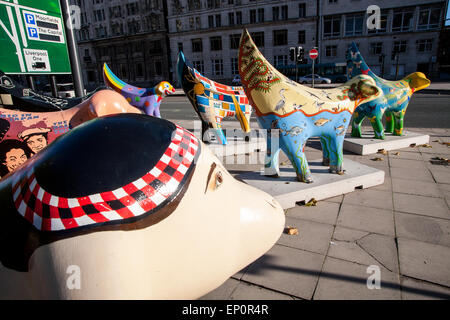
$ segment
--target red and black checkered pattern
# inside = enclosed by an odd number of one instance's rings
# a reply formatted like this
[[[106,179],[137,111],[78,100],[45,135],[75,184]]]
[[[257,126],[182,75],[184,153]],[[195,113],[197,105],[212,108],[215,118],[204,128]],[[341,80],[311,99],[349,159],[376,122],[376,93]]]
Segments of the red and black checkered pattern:
[[[169,146],[156,165],[142,177],[124,186],[111,191],[75,198],[65,198],[56,196],[49,193],[40,186],[35,176],[33,168],[29,168],[17,182],[13,183],[13,198],[17,211],[39,230],[44,231],[58,231],[140,216],[154,209],[160,205],[179,189],[180,184],[193,163],[199,148],[199,143],[196,137],[188,131],[177,126]]]

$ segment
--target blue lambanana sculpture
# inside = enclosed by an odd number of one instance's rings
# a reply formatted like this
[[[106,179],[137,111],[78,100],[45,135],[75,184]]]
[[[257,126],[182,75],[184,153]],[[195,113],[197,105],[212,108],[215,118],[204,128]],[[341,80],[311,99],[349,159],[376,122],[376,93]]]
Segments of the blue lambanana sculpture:
[[[415,72],[398,81],[389,81],[381,78],[372,72],[364,60],[356,44],[352,43],[348,48],[347,57],[347,75],[349,79],[362,74],[367,75],[374,79],[377,86],[381,88],[383,94],[377,98],[368,102],[361,103],[355,111],[352,123],[352,136],[357,137],[361,137],[361,125],[365,117],[369,119],[373,128],[376,139],[385,139],[385,131],[401,137],[403,130],[404,117],[411,97],[413,93],[429,86],[430,82],[422,72]],[[383,114],[386,114],[386,131],[383,127],[382,120]]]

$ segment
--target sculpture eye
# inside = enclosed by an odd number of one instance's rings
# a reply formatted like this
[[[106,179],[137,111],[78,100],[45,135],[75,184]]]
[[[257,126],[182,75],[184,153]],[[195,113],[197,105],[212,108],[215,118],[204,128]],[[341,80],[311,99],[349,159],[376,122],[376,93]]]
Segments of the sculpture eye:
[[[223,183],[223,176],[221,172],[219,170],[216,174],[215,179],[215,189],[218,189]]]

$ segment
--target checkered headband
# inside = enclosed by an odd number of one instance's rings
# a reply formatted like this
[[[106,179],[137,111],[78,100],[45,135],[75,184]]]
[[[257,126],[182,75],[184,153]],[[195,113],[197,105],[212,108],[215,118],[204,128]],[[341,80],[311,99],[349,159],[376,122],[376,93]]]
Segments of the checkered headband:
[[[197,138],[187,130],[177,126],[170,144],[156,165],[142,177],[120,188],[91,195],[74,198],[66,198],[52,195],[40,186],[36,178],[33,168],[28,168],[12,185],[13,198],[17,211],[37,229],[43,231],[56,231],[67,230],[87,226],[138,217],[148,213],[176,196],[184,183],[183,179],[189,175],[195,159],[198,155],[200,147]]]

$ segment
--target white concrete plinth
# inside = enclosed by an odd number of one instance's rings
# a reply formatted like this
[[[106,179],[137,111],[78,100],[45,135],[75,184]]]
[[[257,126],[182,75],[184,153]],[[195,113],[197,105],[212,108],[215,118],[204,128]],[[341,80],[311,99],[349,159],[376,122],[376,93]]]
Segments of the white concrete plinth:
[[[356,188],[363,189],[379,185],[384,183],[385,172],[381,170],[370,167],[348,159],[344,159],[344,167],[345,173],[341,175],[329,173],[329,167],[322,165],[322,160],[308,161],[312,176],[313,182],[309,184],[297,181],[296,175],[292,166],[280,167],[280,177],[268,177],[259,172],[244,172],[235,176],[248,184],[266,192],[273,196],[281,205],[285,209],[295,207],[297,202],[308,202],[313,198],[317,200],[321,200],[348,193],[353,192]]]
[[[404,131],[403,136],[396,136],[386,132],[384,140],[372,138],[374,137],[373,132],[363,132],[361,138],[357,138],[353,137],[349,134],[346,135],[343,146],[344,150],[352,152],[359,155],[365,155],[377,153],[379,150],[383,149],[387,151],[408,147],[412,144],[420,145],[429,143],[429,135],[420,134],[408,131]]]

